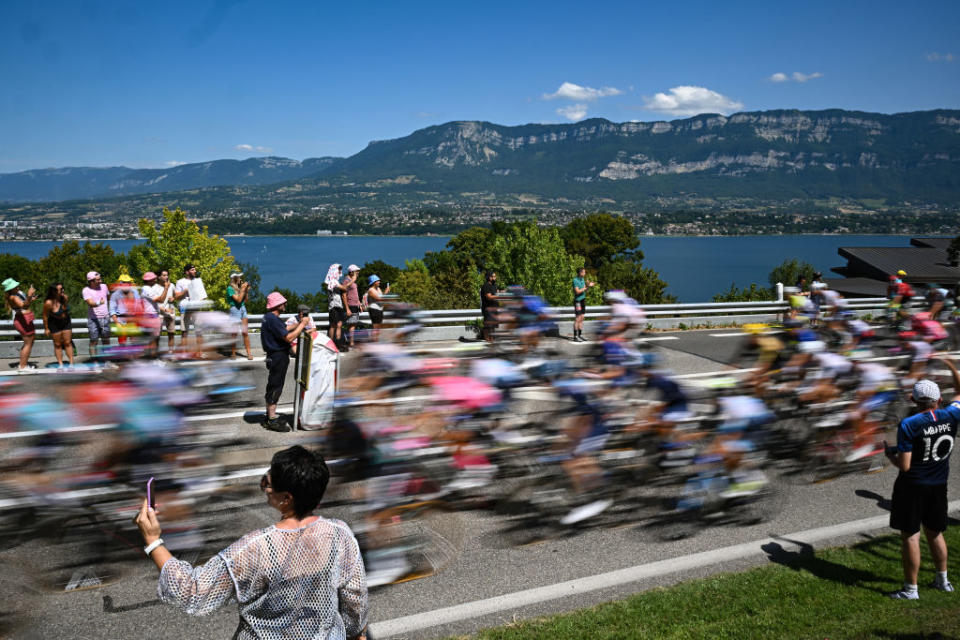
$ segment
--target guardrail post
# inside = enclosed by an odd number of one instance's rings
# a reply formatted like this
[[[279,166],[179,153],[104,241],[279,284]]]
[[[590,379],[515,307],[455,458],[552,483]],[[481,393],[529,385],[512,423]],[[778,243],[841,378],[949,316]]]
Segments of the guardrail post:
[[[784,287],[783,283],[779,282],[776,285],[777,298],[777,302],[784,302]]]

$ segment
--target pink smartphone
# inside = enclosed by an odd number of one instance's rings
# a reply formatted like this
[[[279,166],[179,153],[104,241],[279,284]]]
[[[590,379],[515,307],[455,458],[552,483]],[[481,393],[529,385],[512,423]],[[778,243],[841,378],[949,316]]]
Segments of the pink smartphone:
[[[147,498],[148,504],[151,509],[155,509],[155,495],[152,488],[153,487],[154,477],[148,478],[147,487]]]

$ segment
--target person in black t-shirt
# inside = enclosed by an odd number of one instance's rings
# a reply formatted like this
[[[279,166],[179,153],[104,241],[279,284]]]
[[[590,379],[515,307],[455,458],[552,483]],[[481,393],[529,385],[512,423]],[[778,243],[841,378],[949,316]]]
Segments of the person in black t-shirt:
[[[309,313],[300,313],[300,320],[290,331],[278,315],[285,309],[286,299],[276,290],[267,296],[267,312],[263,317],[261,325],[261,341],[265,356],[265,362],[268,372],[265,396],[266,412],[265,429],[282,432],[289,431],[288,427],[276,417],[277,404],[282,392],[288,368],[292,343],[297,339],[310,320]]]
[[[943,535],[947,527],[947,483],[949,472],[949,461],[960,422],[960,397],[956,398],[946,407],[940,408],[940,388],[931,380],[921,379],[914,386],[911,397],[919,412],[902,420],[897,431],[897,445],[886,447],[886,454],[899,471],[894,487],[891,505],[890,527],[901,532],[904,584],[903,588],[890,594],[893,599],[918,600],[917,583],[921,558],[919,536],[922,525],[938,574],[929,587],[949,592],[954,590],[947,578],[947,548]],[[952,362],[944,358],[941,362],[951,371],[954,389],[960,389],[960,375]]]
[[[493,342],[493,333],[497,326],[497,310],[500,305],[497,298],[498,292],[496,284],[497,275],[495,271],[487,270],[485,282],[480,291],[481,302],[481,306],[483,317],[483,330],[484,338],[489,342]]]

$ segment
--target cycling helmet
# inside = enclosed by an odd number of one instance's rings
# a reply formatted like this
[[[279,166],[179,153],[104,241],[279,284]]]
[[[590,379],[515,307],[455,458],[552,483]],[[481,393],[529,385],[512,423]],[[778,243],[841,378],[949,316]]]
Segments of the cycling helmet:
[[[604,298],[608,303],[625,302],[630,299],[629,298],[626,293],[622,290],[611,290],[604,293]]]

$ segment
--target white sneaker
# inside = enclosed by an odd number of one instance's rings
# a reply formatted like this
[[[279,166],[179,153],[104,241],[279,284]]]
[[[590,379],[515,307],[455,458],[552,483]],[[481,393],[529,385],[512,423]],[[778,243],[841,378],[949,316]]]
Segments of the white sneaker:
[[[934,579],[929,585],[930,588],[945,592],[954,592],[955,590],[952,584],[948,581],[944,581],[942,582],[938,579]]]
[[[918,600],[919,598],[918,591],[913,590],[909,591],[902,587],[900,590],[887,594],[891,599],[900,600]]]

